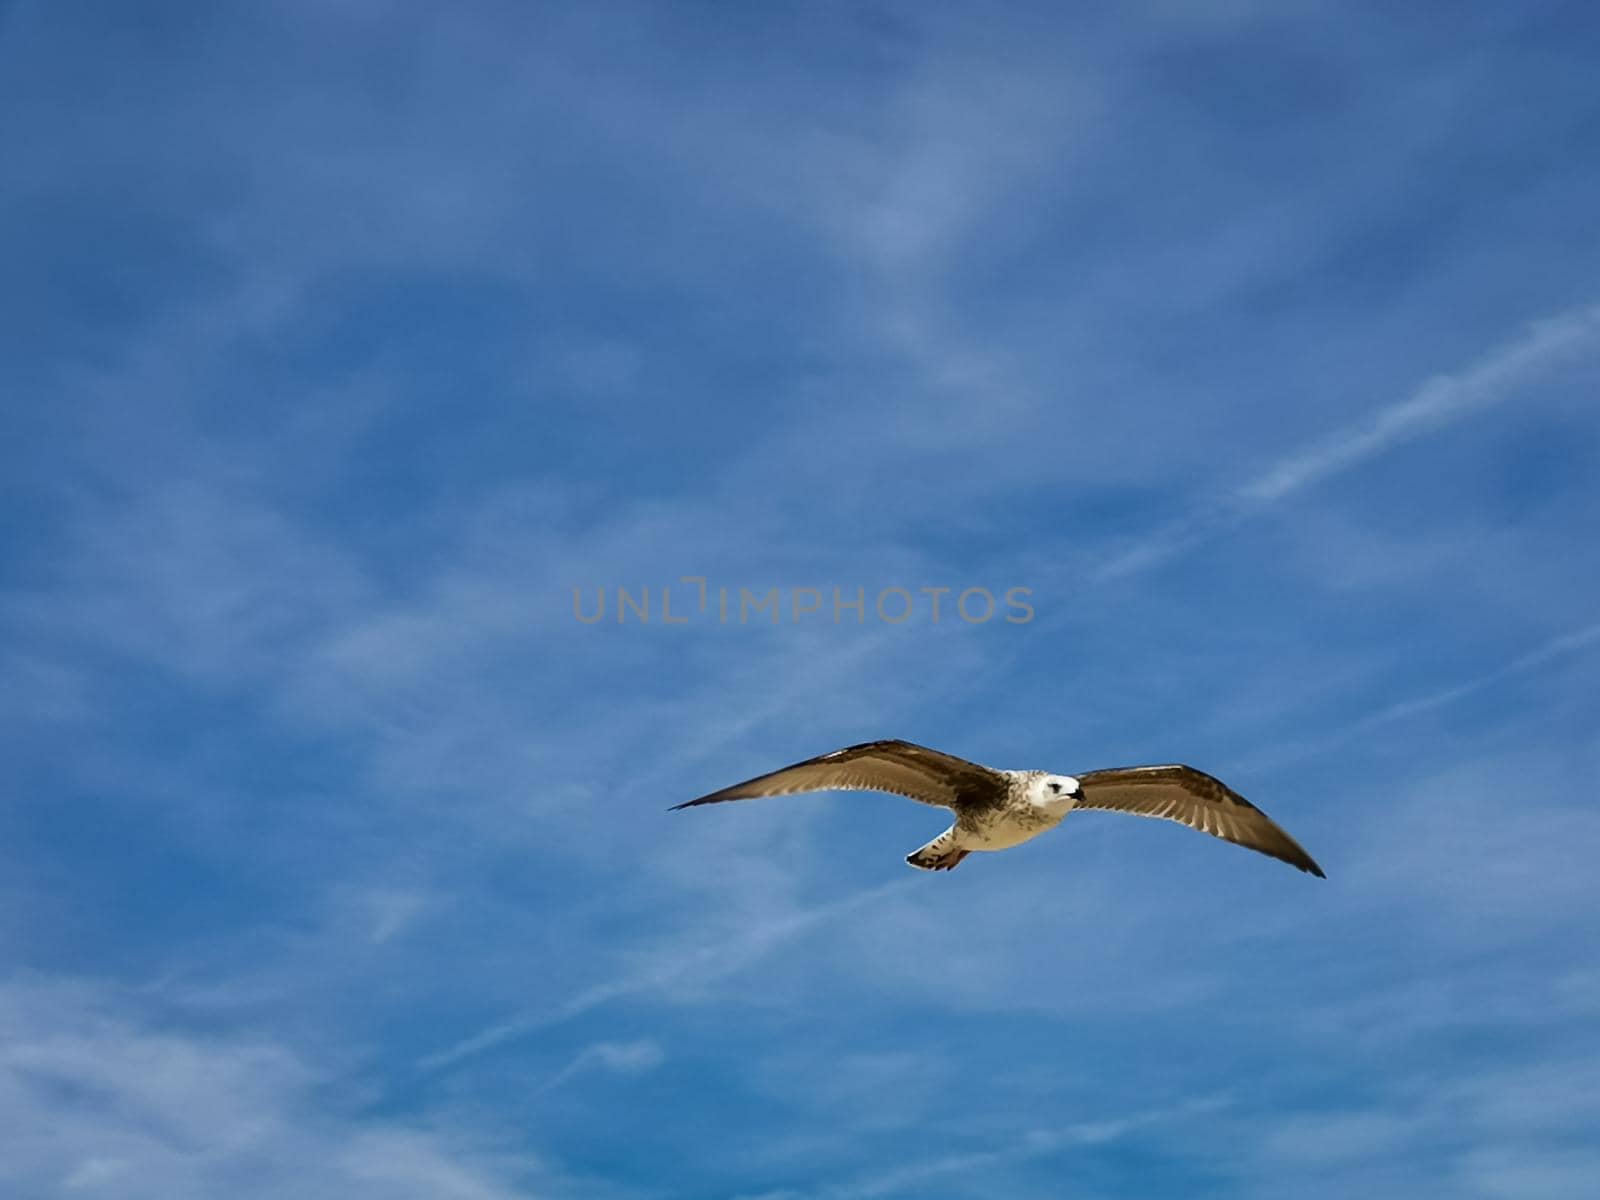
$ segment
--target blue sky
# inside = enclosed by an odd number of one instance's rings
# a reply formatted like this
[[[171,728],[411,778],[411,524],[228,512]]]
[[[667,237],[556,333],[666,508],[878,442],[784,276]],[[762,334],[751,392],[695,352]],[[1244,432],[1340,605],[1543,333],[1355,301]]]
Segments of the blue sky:
[[[848,1197],[1581,1197],[1600,1175],[1600,964],[1593,955],[1600,758],[1600,239],[1600,21],[1586,5],[946,5],[88,4],[10,0],[0,10],[0,1187],[12,1196],[835,1200]],[[1227,778],[1307,844],[1327,882],[1165,824],[1082,813],[1053,836],[934,877],[900,861],[941,828],[937,813],[882,796],[817,797],[668,815],[666,805],[836,745],[895,735],[996,764],[1061,770],[1182,759]],[[572,589],[664,587],[690,575],[733,589],[1031,588],[1034,621],[577,623]]]

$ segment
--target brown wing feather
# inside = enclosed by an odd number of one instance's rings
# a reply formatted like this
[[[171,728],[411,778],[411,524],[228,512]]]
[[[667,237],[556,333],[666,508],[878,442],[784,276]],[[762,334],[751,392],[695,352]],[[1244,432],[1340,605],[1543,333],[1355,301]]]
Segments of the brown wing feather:
[[[1325,874],[1304,849],[1257,807],[1213,777],[1186,765],[1164,765],[1097,770],[1078,776],[1084,795],[1075,808],[1116,811],[1174,821],[1286,862],[1321,878]]]
[[[675,806],[673,810],[714,803],[825,790],[874,790],[900,795],[926,804],[953,809],[992,802],[1004,794],[1007,779],[1001,773],[952,755],[904,741],[884,740],[851,746],[765,774]]]

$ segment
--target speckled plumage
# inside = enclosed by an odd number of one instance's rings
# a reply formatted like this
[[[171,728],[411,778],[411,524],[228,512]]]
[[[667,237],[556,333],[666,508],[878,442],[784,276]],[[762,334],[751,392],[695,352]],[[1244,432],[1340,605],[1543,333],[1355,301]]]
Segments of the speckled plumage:
[[[753,798],[829,790],[880,790],[950,810],[956,818],[950,828],[906,858],[911,865],[926,870],[951,870],[971,852],[1001,850],[1016,846],[1059,824],[1073,808],[1108,810],[1170,820],[1279,859],[1322,878],[1323,872],[1298,843],[1255,806],[1214,777],[1184,765],[1143,766],[1092,771],[1077,777],[1053,775],[1041,770],[997,770],[907,741],[885,740],[851,746],[756,777],[684,803],[674,809]]]

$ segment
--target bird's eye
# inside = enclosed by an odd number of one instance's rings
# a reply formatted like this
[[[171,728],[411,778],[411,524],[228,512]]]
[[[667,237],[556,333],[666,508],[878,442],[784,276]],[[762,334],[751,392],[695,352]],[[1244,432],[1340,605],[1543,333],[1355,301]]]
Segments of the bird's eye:
[[[1048,786],[1050,791],[1053,793],[1059,793],[1060,789],[1060,785],[1055,782],[1051,782]]]

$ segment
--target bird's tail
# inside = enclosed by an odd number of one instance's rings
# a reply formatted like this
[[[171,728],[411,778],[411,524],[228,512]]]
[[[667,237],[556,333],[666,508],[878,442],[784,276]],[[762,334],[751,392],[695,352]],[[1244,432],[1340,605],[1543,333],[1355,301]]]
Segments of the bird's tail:
[[[939,836],[908,856],[905,861],[915,868],[933,871],[954,869],[970,852],[956,846],[955,829],[953,825]]]

